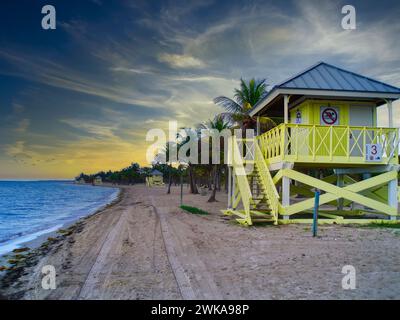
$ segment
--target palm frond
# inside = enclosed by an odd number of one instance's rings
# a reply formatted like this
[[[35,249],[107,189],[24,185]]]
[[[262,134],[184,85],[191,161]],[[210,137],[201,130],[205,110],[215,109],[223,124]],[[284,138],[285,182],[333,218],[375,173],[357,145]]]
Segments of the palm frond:
[[[224,96],[220,96],[218,97],[217,97],[213,100],[215,104],[216,104],[223,107],[224,108],[229,112],[238,113],[238,112],[242,112],[242,106],[237,103],[231,99]]]
[[[268,131],[277,126],[276,122],[272,119],[268,117],[260,117],[259,120],[260,126],[260,130],[261,132],[265,132]]]

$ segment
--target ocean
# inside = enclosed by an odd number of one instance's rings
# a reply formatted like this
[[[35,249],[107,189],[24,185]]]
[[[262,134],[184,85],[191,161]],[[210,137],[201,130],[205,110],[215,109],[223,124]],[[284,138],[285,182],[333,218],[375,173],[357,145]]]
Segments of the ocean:
[[[107,187],[96,187],[89,185],[76,185],[71,182],[61,181],[0,181],[0,256],[20,246],[22,243],[33,240],[46,233],[53,232],[65,225],[93,213],[100,208],[111,202],[117,198],[119,191],[117,188]]]

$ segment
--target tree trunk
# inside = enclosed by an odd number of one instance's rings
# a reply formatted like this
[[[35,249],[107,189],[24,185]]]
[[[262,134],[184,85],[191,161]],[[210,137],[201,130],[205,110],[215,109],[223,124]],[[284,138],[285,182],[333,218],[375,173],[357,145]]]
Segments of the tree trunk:
[[[172,175],[171,170],[172,172],[171,168],[172,169],[170,165],[169,167],[169,180],[167,194],[170,194],[171,192],[172,179]]]
[[[219,170],[218,169],[218,165],[216,165],[214,169],[214,178],[213,190],[211,195],[209,199],[208,198],[208,202],[216,202],[216,194],[217,188],[218,174]]]
[[[217,177],[217,190],[220,191],[221,191],[221,170],[219,166],[217,168],[218,172]]]
[[[194,194],[198,194],[199,193],[197,189],[197,187],[195,183],[195,179],[193,170],[193,166],[191,165],[189,165],[189,175],[190,189],[190,193]]]

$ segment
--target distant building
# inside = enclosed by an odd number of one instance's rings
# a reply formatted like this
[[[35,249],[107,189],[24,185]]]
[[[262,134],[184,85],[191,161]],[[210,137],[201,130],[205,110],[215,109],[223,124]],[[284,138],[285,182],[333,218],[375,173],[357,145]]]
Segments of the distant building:
[[[102,185],[103,183],[102,178],[100,176],[96,176],[93,181],[93,185]]]
[[[86,182],[83,177],[80,178],[75,180],[75,183],[80,184],[85,184]]]

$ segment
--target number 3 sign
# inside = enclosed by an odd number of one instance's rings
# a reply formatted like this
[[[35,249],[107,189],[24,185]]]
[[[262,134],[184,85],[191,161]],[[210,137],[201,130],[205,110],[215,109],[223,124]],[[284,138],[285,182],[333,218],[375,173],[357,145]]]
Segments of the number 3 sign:
[[[366,161],[371,162],[378,162],[382,161],[382,145],[380,144],[366,144]]]

